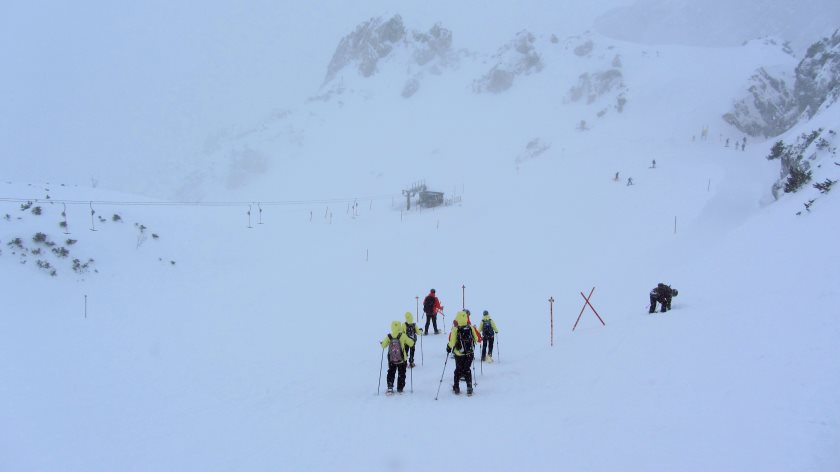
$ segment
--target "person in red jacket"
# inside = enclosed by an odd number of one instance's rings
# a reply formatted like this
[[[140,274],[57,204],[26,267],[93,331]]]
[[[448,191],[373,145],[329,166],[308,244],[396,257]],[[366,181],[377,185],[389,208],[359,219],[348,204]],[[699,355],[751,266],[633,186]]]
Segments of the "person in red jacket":
[[[437,314],[443,310],[439,300],[436,296],[436,292],[435,289],[431,289],[429,294],[425,298],[423,304],[423,308],[426,318],[425,327],[423,331],[423,335],[429,334],[429,329],[430,321],[433,325],[435,334],[439,334],[436,318]]]

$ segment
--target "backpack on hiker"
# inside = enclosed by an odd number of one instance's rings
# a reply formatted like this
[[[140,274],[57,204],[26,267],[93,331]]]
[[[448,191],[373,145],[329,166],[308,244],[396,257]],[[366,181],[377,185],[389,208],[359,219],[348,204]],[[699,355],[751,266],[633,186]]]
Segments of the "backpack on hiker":
[[[456,346],[459,351],[464,354],[473,354],[474,345],[475,341],[473,335],[473,330],[472,326],[468,325],[464,325],[459,327],[457,331],[457,342]]]
[[[423,309],[426,314],[430,315],[434,314],[435,303],[435,299],[433,296],[429,295],[424,300],[423,305]]]
[[[390,363],[395,364],[402,363],[404,360],[404,355],[401,344],[399,336],[395,337],[388,333],[389,342],[388,353],[388,358]]]
[[[486,338],[493,337],[495,332],[492,326],[492,319],[482,319],[482,336]]]
[[[413,340],[417,340],[416,329],[416,324],[414,323],[405,323],[406,331],[405,331],[407,336]]]

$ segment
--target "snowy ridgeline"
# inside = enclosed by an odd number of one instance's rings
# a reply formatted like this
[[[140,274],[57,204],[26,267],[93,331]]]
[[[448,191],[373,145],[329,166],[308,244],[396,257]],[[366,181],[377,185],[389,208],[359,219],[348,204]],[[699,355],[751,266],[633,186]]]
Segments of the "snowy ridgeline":
[[[540,36],[526,30],[521,31],[511,40],[489,55],[456,48],[453,39],[453,32],[441,24],[435,24],[426,32],[406,29],[401,16],[397,15],[389,19],[373,18],[359,25],[355,31],[342,39],[327,67],[326,77],[322,86],[327,92],[310,100],[328,100],[347,92],[347,89],[362,84],[353,77],[370,78],[385,69],[401,68],[406,76],[400,94],[404,98],[410,98],[418,92],[427,77],[449,74],[451,79],[462,80],[457,73],[462,68],[479,71],[480,76],[472,78],[470,88],[477,93],[502,93],[508,90],[522,77],[542,72],[546,64],[546,55],[554,56],[553,49],[568,52],[579,58],[607,57],[604,71],[583,73],[580,77],[581,82],[569,88],[569,99],[575,101],[585,97],[590,104],[595,98],[621,86],[621,61],[619,53],[614,46],[596,47],[590,33],[580,36],[573,36],[561,41],[556,34]]]

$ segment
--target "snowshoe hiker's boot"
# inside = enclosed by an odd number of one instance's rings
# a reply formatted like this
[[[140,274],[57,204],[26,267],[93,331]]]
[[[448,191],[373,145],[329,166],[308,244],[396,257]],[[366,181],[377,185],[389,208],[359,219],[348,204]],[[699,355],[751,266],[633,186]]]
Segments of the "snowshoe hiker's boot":
[[[494,361],[492,357],[493,356],[488,355],[486,360],[485,362],[489,363],[493,363]]]
[[[456,394],[460,394],[460,389],[459,385],[455,384],[457,385],[453,385],[453,392]]]
[[[468,386],[467,389],[467,396],[472,396],[473,394],[473,390],[472,386]]]

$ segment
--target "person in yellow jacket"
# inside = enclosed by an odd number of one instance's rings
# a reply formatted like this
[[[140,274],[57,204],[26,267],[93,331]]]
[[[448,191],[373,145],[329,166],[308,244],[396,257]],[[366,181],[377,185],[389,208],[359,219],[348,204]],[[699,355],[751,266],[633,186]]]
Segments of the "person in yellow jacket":
[[[406,359],[405,350],[407,345],[409,347],[414,346],[414,341],[403,331],[404,325],[398,321],[391,321],[391,332],[384,337],[381,343],[382,349],[387,349],[387,353],[389,365],[387,375],[387,394],[393,394],[393,387],[395,375],[398,371],[397,380],[397,392],[402,394],[406,380]]]
[[[413,319],[413,314],[410,312],[405,312],[405,322],[403,325],[403,330],[410,339],[416,343],[418,338],[417,339],[418,333],[423,334],[423,328],[418,328]],[[415,345],[405,347],[409,368],[414,368],[415,366],[414,360],[416,347]]]
[[[481,325],[481,334],[483,339],[481,357],[482,362],[487,362],[492,363],[493,359],[492,357],[495,334],[499,332],[494,320],[490,316],[488,311],[484,309],[480,327]]]
[[[446,350],[447,354],[453,352],[456,365],[454,373],[453,393],[459,394],[460,390],[459,384],[462,377],[467,382],[467,395],[472,395],[473,391],[472,376],[470,368],[474,358],[475,345],[479,340],[477,332],[473,328],[468,322],[467,314],[463,311],[459,311],[455,317],[455,325],[450,332],[449,339]]]

